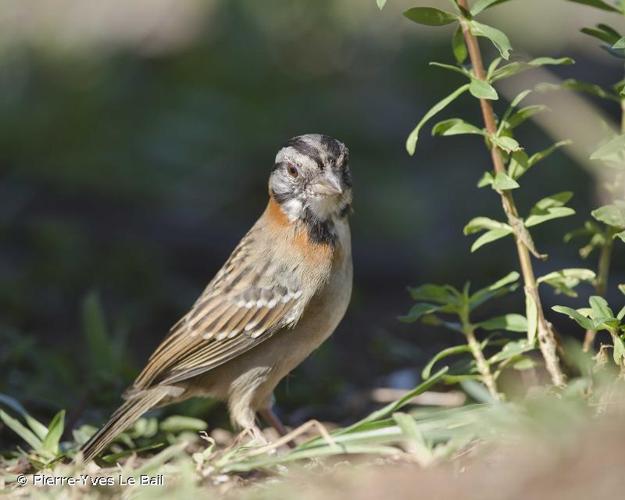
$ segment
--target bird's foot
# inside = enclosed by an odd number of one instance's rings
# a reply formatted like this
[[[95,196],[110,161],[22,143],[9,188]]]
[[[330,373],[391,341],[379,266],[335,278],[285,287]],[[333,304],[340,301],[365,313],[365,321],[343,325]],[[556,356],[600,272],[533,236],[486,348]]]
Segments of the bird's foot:
[[[312,429],[316,429],[326,443],[332,446],[338,446],[338,445],[325,426],[316,420],[310,420],[283,436],[277,440],[250,451],[246,456],[253,456],[274,451],[279,447],[294,441],[294,439],[306,433]]]
[[[245,442],[247,446],[248,445],[256,445],[265,446],[269,443],[262,432],[257,426],[252,426],[254,427],[245,428],[238,434],[233,443],[233,446],[239,446]]]

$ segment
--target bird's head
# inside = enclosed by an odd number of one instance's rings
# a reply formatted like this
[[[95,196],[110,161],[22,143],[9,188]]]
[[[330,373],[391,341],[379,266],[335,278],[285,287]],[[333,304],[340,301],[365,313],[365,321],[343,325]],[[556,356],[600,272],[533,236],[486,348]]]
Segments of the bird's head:
[[[329,136],[318,134],[307,134],[292,138],[277,154],[274,167],[269,180],[269,192],[290,220],[313,218],[320,221],[326,221],[335,216],[342,216],[348,212],[352,202],[351,181],[351,171],[348,163],[349,151],[343,143]]]

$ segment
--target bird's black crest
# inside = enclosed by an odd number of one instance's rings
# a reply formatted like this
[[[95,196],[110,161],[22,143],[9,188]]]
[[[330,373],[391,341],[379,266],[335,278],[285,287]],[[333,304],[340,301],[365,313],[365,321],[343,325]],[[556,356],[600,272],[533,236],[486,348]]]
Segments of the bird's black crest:
[[[340,155],[342,149],[339,142],[335,139],[331,137],[326,135],[321,135],[321,143],[322,145],[328,153],[328,155],[332,160],[336,160]]]
[[[287,145],[293,148],[302,154],[312,159],[317,165],[320,170],[323,170],[324,166],[320,152],[316,147],[300,137],[295,137],[288,141]]]

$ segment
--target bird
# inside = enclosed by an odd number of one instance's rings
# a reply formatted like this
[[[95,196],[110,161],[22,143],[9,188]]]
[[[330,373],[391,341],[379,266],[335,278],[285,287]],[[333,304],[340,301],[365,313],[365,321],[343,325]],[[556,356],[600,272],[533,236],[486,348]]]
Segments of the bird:
[[[107,422],[80,449],[84,462],[90,461],[106,450],[116,437],[150,409],[196,397],[209,397],[226,402],[233,427],[256,437],[263,437],[255,419],[259,415],[282,435],[285,428],[272,410],[274,390],[280,381],[322,344],[334,331],[344,317],[351,298],[353,271],[349,216],[352,211],[352,181],[348,148],[338,140],[324,134],[306,134],[291,138],[277,153],[268,181],[269,200],[263,212],[189,310],[173,327],[151,355],[132,385],[123,395],[124,401]]]

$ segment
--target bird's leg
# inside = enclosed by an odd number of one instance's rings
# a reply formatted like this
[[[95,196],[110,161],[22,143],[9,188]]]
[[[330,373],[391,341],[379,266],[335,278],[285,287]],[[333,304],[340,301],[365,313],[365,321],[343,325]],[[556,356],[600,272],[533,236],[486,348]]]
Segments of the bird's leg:
[[[316,420],[310,420],[279,439],[262,447],[251,450],[246,454],[246,457],[254,456],[274,450],[287,443],[292,443],[295,438],[309,431],[313,428],[317,429],[323,440],[329,445],[334,447],[339,446],[322,423]]]
[[[258,442],[263,445],[266,445],[268,442],[259,427],[255,426],[251,427],[249,431],[253,438],[253,440]]]
[[[270,405],[267,407],[259,410],[258,412],[260,416],[265,422],[273,427],[279,435],[279,436],[283,437],[287,435],[288,431],[279,418],[272,409]],[[289,439],[286,443],[289,448],[295,448],[296,444],[293,440]]]
[[[268,407],[258,410],[258,413],[262,419],[267,424],[273,427],[277,431],[280,436],[285,436],[288,432],[287,430],[279,418],[272,409],[270,405]]]
[[[262,432],[258,427],[254,425],[255,426],[245,428],[237,435],[230,447],[234,447],[238,446],[242,443],[245,438],[250,438],[251,442],[255,442],[259,443],[264,446],[268,444],[267,440],[262,433]]]

